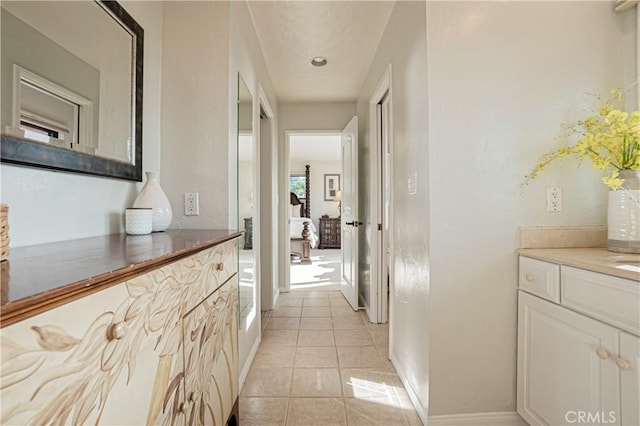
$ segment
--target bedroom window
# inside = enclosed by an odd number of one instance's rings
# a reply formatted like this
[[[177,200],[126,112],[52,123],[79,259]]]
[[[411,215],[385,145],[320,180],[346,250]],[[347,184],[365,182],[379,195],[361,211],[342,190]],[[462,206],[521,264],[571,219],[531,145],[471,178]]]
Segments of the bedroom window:
[[[306,178],[304,174],[300,173],[301,174],[290,174],[290,192],[294,193],[300,200],[304,200],[306,195]]]

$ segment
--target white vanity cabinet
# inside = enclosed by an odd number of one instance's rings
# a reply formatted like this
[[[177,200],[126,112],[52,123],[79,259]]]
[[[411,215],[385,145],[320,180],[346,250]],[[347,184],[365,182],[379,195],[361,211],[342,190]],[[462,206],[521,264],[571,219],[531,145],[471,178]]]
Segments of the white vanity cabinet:
[[[1,373],[1,424],[98,424],[121,425],[146,424],[180,425],[191,424],[225,424],[238,397],[237,240],[233,239],[207,248],[196,249],[194,253],[65,304],[6,326],[0,331]]]
[[[528,258],[520,257],[520,286],[518,306],[518,340],[517,411],[531,425],[604,424],[630,426],[640,425],[639,359],[640,345],[637,322],[640,318],[640,282]]]

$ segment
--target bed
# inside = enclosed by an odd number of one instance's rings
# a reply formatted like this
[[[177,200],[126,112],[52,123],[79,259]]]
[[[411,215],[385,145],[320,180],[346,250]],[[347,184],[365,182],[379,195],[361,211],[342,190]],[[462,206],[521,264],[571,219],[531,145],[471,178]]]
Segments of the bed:
[[[291,245],[291,254],[292,258],[300,258],[301,262],[306,263],[311,263],[310,256],[310,249],[316,247],[318,243],[317,231],[310,217],[310,165],[305,165],[305,173],[306,189],[304,202],[293,192],[290,193],[290,219],[289,221]]]

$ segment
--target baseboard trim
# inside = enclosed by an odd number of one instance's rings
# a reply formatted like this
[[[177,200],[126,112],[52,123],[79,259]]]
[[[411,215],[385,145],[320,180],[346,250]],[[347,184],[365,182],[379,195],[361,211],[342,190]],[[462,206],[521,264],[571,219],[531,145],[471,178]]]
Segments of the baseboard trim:
[[[399,366],[397,358],[391,353],[389,353],[389,358],[396,371],[396,372],[409,396],[412,403],[423,425],[432,425],[426,421],[427,411],[426,407],[423,407],[418,396],[410,385],[408,381],[405,376],[404,372]]]
[[[489,413],[474,413],[454,415],[429,416],[428,420],[428,426],[462,426],[527,426],[527,423],[515,412],[493,412]]]
[[[261,342],[261,335],[259,335],[254,344],[250,352],[246,362],[242,369],[239,379],[239,391],[242,390],[247,377],[253,362],[258,350],[258,348]]]

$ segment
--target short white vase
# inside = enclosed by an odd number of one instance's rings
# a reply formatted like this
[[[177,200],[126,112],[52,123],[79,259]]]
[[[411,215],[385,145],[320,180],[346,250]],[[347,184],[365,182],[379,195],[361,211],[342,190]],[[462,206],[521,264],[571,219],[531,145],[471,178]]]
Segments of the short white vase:
[[[152,227],[153,232],[163,231],[167,229],[171,223],[172,217],[172,210],[168,199],[161,187],[158,179],[156,173],[152,172],[146,172],[147,180],[133,204],[134,208],[153,208]]]
[[[607,218],[608,226],[608,242],[607,246],[609,251],[625,253],[640,253],[640,171],[630,170],[624,170],[619,172],[619,177],[625,180],[621,189],[614,191],[609,191],[608,200],[608,214]]]

